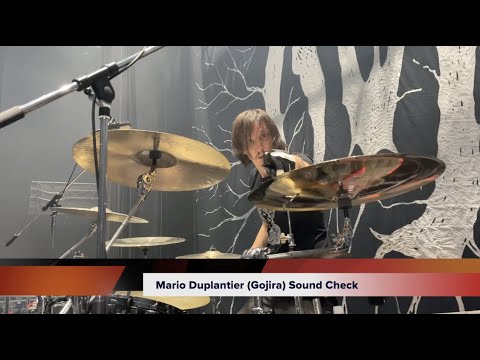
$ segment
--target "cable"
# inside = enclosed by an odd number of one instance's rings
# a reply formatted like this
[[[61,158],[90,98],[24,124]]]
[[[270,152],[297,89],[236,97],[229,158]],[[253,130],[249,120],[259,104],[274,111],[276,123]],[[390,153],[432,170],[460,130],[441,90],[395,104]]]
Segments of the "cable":
[[[132,66],[135,62],[137,62],[144,53],[147,48],[147,46],[145,46],[137,56],[125,67],[120,71],[112,76],[109,77],[109,81],[122,73]]]
[[[91,120],[92,125],[93,147],[95,169],[95,173],[97,192],[97,197],[99,193],[99,170],[97,152],[96,138],[95,121],[95,111],[96,97],[97,99],[96,93],[93,97],[92,103],[92,107]]]
[[[77,163],[75,163],[75,165],[69,178],[66,183],[65,187],[61,193],[63,194],[63,192],[64,194],[67,188],[70,183],[71,177],[72,179],[73,173],[74,173],[77,166]]]

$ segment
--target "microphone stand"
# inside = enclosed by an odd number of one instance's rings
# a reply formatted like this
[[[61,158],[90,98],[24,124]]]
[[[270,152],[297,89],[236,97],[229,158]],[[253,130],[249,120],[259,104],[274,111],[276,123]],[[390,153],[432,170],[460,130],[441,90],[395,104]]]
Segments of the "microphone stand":
[[[105,242],[106,234],[106,205],[107,201],[106,186],[108,135],[107,129],[110,118],[110,111],[111,103],[115,96],[110,80],[124,71],[137,60],[147,56],[163,47],[155,46],[157,47],[146,47],[141,51],[119,62],[118,64],[114,62],[106,65],[87,75],[77,79],[73,79],[71,84],[63,86],[59,89],[42,96],[26,104],[19,106],[15,106],[0,113],[0,129],[13,123],[21,119],[28,113],[74,91],[83,91],[91,86],[96,94],[99,103],[100,139],[99,174],[98,217],[97,258],[106,258]],[[15,240],[15,236],[14,239],[9,241],[9,245]]]
[[[17,233],[5,244],[5,248],[9,246],[37,219],[40,215],[50,207],[53,208],[62,206],[57,203],[62,198],[64,193],[85,171],[84,169],[76,178],[72,181],[60,192],[54,195],[54,196],[47,204],[43,206],[41,210],[39,210],[33,219],[28,223],[24,227],[21,231]],[[52,241],[54,241],[54,230],[55,222],[53,217],[53,213],[57,214],[55,210],[52,210],[52,226],[51,231],[52,237]]]

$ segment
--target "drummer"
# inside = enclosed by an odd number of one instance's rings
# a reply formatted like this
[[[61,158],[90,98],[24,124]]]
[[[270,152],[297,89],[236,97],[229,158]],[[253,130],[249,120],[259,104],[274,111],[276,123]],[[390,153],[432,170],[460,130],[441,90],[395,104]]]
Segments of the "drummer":
[[[313,160],[311,155],[287,151],[288,147],[282,139],[278,129],[273,121],[265,111],[260,109],[249,109],[239,114],[234,121],[232,127],[232,151],[245,167],[252,163],[254,167],[250,175],[249,183],[250,191],[265,182],[285,172],[313,165]],[[243,256],[254,257],[258,249],[267,247],[270,253],[288,252],[288,244],[281,241],[281,233],[290,234],[287,212],[262,209],[258,209],[262,223],[257,235],[251,247]],[[295,246],[295,251],[327,247],[326,230],[323,212],[318,211],[311,211],[307,212],[290,212],[291,228]],[[274,313],[295,313],[295,307],[293,298],[278,297],[280,298],[264,298],[264,305],[270,306]],[[332,313],[333,306],[337,305],[337,298],[321,298],[322,308],[322,313]],[[304,298],[305,313],[313,313],[312,300]],[[239,313],[251,313],[252,303],[247,303]]]

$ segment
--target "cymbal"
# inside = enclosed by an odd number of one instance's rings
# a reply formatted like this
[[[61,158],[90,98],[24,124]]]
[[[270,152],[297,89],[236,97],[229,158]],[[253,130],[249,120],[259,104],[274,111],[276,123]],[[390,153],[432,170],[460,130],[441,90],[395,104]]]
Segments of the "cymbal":
[[[168,245],[172,244],[181,243],[186,240],[182,238],[172,237],[137,237],[135,238],[126,238],[118,239],[110,246],[115,247],[147,247],[164,245]],[[105,242],[109,244],[109,241]]]
[[[176,257],[176,259],[240,259],[241,255],[237,254],[227,253],[223,253],[213,249],[210,250],[203,253],[186,255]]]
[[[352,206],[390,198],[410,191],[423,186],[433,181],[445,171],[445,164],[441,160],[431,157],[400,154],[378,154],[351,157],[328,161],[291,171],[281,175],[274,180],[269,180],[252,190],[247,198],[259,207],[273,210],[296,211],[311,211],[342,207],[346,200],[351,200]]]
[[[328,248],[324,248],[320,249],[313,249],[297,251],[293,251],[268,255],[267,256],[268,259],[283,258],[321,258],[325,259],[336,258],[342,258],[351,257],[351,255],[345,250],[338,251],[334,249]]]
[[[193,297],[183,296],[170,296],[164,297],[148,296],[144,296],[142,291],[131,291],[129,296],[143,298],[155,301],[169,305],[173,306],[181,310],[187,310],[201,307],[206,305],[210,303],[210,297],[206,296],[197,296]],[[115,295],[123,296],[127,296],[127,291],[116,291]]]
[[[151,155],[155,155],[156,150],[160,151],[160,157],[155,165],[156,171],[156,177],[152,185],[152,190],[169,191],[182,191],[203,189],[215,185],[227,177],[230,171],[230,164],[226,157],[210,145],[182,136],[159,132],[130,129],[108,130],[107,173],[107,179],[112,182],[130,187],[136,188],[138,177],[143,174],[150,171],[152,164]],[[95,173],[95,166],[93,152],[93,136],[90,135],[76,142],[73,147],[73,157],[77,164],[91,173]],[[100,134],[97,130],[95,134],[99,153],[99,142]]]
[[[59,213],[62,213],[83,216],[92,219],[97,219],[98,215],[98,207],[86,208],[81,208],[65,207],[56,207],[53,209]],[[107,208],[106,211],[106,220],[112,222],[122,222],[129,216],[121,213],[114,212]],[[148,223],[148,220],[134,216],[130,218],[129,223]]]

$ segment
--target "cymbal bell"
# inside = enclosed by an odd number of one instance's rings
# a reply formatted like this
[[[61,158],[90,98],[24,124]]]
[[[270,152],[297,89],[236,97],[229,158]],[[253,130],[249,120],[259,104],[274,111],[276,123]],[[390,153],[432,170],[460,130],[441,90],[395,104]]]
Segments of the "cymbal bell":
[[[186,255],[176,257],[176,259],[240,259],[241,255],[237,254],[227,253],[223,253],[214,249],[209,250],[203,253]]]
[[[149,247],[181,243],[186,240],[182,238],[172,237],[137,237],[135,238],[126,238],[118,239],[110,246],[115,247]],[[110,241],[106,241],[107,245]]]
[[[155,301],[169,305],[181,310],[188,310],[197,308],[202,307],[210,303],[210,297],[206,296],[196,296],[192,297],[184,296],[167,296],[163,297],[149,296],[144,296],[142,291],[131,291],[129,296],[143,298]],[[123,296],[127,296],[127,291],[116,291],[115,295]]]
[[[153,164],[152,157],[161,156],[154,167],[156,171],[156,177],[152,185],[152,190],[169,191],[180,191],[197,190],[210,187],[218,183],[227,177],[230,171],[230,164],[224,155],[209,145],[186,137],[160,132],[132,129],[108,130],[107,173],[107,179],[114,183],[136,188],[138,177],[143,174],[149,172]],[[95,166],[93,152],[93,137],[92,134],[76,142],[73,147],[73,157],[79,166],[90,172],[95,174]],[[96,130],[97,154],[99,154],[100,132]]]
[[[310,211],[325,210],[338,207],[353,206],[394,197],[423,186],[433,181],[445,171],[445,164],[441,160],[431,157],[400,154],[378,154],[351,157],[328,161],[291,171],[281,175],[275,179],[268,180],[250,192],[248,199],[258,207],[274,210],[292,211]]]
[[[81,208],[65,207],[56,207],[53,209],[59,213],[63,213],[67,214],[83,216],[92,219],[97,219],[98,215],[98,207],[86,208]],[[107,208],[106,211],[106,220],[112,222],[122,222],[129,216],[121,213],[114,212]],[[148,223],[148,220],[143,219],[138,217],[132,216],[129,221],[129,223]]]

